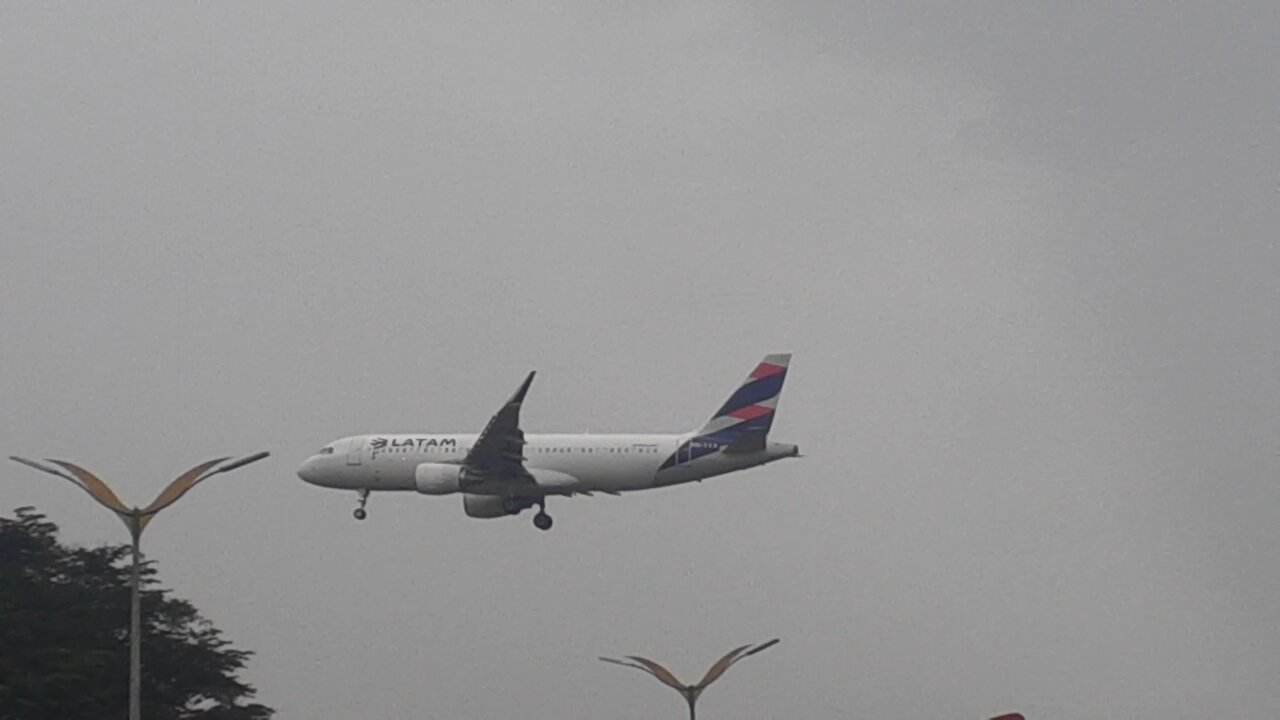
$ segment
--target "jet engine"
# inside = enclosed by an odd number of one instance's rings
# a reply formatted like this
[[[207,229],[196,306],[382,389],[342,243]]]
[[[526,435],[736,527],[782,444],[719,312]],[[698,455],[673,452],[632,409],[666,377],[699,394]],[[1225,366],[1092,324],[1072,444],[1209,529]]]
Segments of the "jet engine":
[[[534,502],[517,498],[505,498],[501,496],[469,494],[464,494],[464,510],[467,515],[474,518],[494,518],[517,514],[522,510],[531,506]]]
[[[415,468],[415,487],[418,492],[430,495],[441,495],[459,492],[461,488],[461,481],[464,470],[462,465],[442,463],[422,463]]]

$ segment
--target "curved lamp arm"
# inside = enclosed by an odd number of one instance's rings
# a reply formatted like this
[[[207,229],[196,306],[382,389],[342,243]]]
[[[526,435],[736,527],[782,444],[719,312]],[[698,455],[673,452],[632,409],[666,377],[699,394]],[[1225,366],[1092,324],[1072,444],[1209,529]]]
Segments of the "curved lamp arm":
[[[173,504],[182,496],[205,478],[205,474],[210,468],[228,459],[224,457],[214,459],[198,464],[178,477],[162,490],[148,506],[140,511],[141,518],[140,523],[143,528],[157,513]]]
[[[63,461],[48,460],[61,467],[53,467],[31,460],[16,456],[10,456],[11,460],[48,474],[67,480],[83,490],[99,503],[118,514],[127,515],[133,510],[125,506],[110,488],[90,472],[71,463]]]
[[[628,659],[638,664],[637,666],[646,671],[665,684],[681,692],[687,691],[689,687],[677,679],[672,672],[656,662],[637,656],[627,656]]]
[[[722,675],[732,665],[745,658],[769,648],[779,643],[780,639],[776,638],[756,646],[744,645],[728,653],[710,668],[702,680],[695,686],[700,690],[704,689]]]
[[[263,451],[237,460],[211,471],[210,469],[226,461],[226,457],[213,459],[197,465],[180,476],[162,491],[150,505],[140,511],[140,530],[145,527],[160,511],[170,506],[198,484],[217,474],[231,471],[240,468],[269,456],[269,452]]]

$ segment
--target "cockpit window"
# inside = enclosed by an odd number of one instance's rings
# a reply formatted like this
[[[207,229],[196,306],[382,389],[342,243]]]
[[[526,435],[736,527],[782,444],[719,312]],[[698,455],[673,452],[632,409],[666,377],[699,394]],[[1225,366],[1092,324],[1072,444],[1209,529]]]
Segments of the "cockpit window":
[[[325,455],[331,454],[334,452],[334,448],[331,445],[320,450],[318,454]]]

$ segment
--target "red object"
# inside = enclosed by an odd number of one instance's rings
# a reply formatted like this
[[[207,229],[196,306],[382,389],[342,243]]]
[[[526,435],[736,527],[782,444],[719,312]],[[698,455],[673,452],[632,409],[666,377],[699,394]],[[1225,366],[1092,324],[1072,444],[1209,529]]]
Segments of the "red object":
[[[750,375],[750,379],[760,379],[774,375],[785,371],[786,367],[767,363],[760,363]]]
[[[775,411],[771,408],[758,405],[750,405],[732,412],[729,414],[735,418],[745,420],[751,420],[768,414]]]

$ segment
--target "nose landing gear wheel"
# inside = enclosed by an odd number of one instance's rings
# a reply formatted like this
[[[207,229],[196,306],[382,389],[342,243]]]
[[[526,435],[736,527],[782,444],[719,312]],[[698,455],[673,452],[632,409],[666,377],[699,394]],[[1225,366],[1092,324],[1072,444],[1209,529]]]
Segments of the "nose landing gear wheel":
[[[548,530],[553,526],[553,518],[543,511],[541,511],[533,517],[533,522],[536,528],[544,531]]]
[[[367,513],[365,509],[366,504],[367,504],[370,492],[367,488],[359,491],[359,507],[353,511],[354,518],[359,521],[363,520],[367,517]]]

